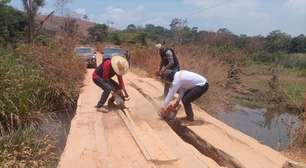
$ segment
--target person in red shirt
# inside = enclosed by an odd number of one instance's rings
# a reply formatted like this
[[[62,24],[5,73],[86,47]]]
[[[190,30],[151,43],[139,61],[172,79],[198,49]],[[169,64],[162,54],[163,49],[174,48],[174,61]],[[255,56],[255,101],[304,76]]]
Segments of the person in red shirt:
[[[99,101],[95,107],[98,108],[102,108],[107,100],[109,96],[112,92],[114,92],[119,89],[124,91],[124,96],[128,98],[128,95],[125,89],[125,87],[122,76],[126,74],[128,72],[129,66],[128,62],[124,57],[120,56],[114,56],[110,59],[107,59],[102,62],[95,70],[92,77],[95,84],[99,86],[103,91],[103,92]],[[118,80],[119,84],[111,78],[116,75]]]

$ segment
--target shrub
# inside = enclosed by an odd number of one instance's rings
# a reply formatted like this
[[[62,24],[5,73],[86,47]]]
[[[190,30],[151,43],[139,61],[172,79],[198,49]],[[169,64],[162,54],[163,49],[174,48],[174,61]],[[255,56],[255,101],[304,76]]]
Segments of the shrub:
[[[7,44],[9,41],[9,43],[16,42],[23,39],[24,35],[24,33],[23,31],[25,27],[26,23],[26,18],[23,12],[17,10],[12,7],[5,5],[0,2],[0,28],[0,43]]]

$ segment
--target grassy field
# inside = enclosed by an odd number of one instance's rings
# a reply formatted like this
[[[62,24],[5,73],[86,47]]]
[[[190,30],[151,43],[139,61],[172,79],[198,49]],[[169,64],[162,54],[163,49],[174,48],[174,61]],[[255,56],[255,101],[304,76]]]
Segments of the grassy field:
[[[267,95],[271,89],[269,82],[271,82],[272,76],[272,71],[271,65],[267,65],[263,64],[254,63],[249,66],[242,68],[241,80],[241,84],[245,88],[249,90],[256,90],[259,94],[251,96],[252,98],[248,101],[243,100],[244,103],[251,105],[270,108],[272,106],[276,106],[279,104],[272,104],[266,99]],[[303,112],[304,100],[304,96],[306,89],[306,78],[302,75],[303,71],[298,70],[279,67],[279,88],[280,86],[279,94],[283,94],[284,98],[283,102],[282,102],[287,109],[283,109],[285,110],[299,112]]]

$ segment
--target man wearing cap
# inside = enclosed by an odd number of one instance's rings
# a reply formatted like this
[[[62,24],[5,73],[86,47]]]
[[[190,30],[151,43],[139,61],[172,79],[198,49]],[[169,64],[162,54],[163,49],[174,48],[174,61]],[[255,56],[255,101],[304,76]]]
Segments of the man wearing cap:
[[[169,48],[166,48],[161,45],[162,44],[157,44],[156,47],[157,48],[159,49],[159,53],[161,58],[161,60],[159,68],[159,75],[162,76],[163,76],[163,72],[164,73],[167,71],[172,71],[176,72],[180,70],[180,66],[176,55],[173,49]],[[165,83],[164,92],[164,98],[167,94],[169,89],[169,84]]]
[[[110,93],[120,89],[124,91],[125,97],[128,97],[128,95],[125,89],[125,88],[122,76],[126,74],[128,72],[129,66],[129,65],[126,59],[121,56],[114,56],[110,59],[105,59],[102,64],[101,64],[97,67],[93,73],[93,81],[94,81],[96,85],[103,89],[103,92],[99,101],[95,107],[98,108],[102,108],[107,100],[108,96],[109,97]],[[119,82],[119,84],[112,79],[111,78],[116,75]]]
[[[171,86],[162,106],[161,111],[162,116],[166,116],[167,112],[169,112],[167,109],[172,106],[173,107],[174,106],[175,107],[179,105],[181,99],[184,106],[185,112],[187,116],[183,118],[182,117],[182,121],[187,122],[193,122],[194,120],[194,114],[192,108],[191,102],[195,101],[197,99],[207,91],[209,86],[206,78],[198,74],[184,70],[180,70],[182,71],[174,72],[170,72],[165,74],[166,81],[171,84]],[[177,100],[174,104],[175,105],[170,105],[171,99],[172,101],[176,92],[178,92],[179,96]]]

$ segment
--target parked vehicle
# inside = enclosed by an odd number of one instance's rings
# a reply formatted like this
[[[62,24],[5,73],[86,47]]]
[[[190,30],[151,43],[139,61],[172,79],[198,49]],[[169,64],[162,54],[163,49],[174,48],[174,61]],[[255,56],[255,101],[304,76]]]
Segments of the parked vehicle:
[[[87,67],[90,68],[96,68],[97,66],[96,56],[96,52],[92,48],[88,47],[79,47],[75,48],[75,53],[76,55],[85,59],[87,63]]]
[[[128,61],[129,63],[130,61],[130,56],[128,52],[129,51],[124,51],[124,50],[118,47],[105,47],[102,53],[103,55],[103,60],[106,59],[111,59],[113,55],[125,57]]]

